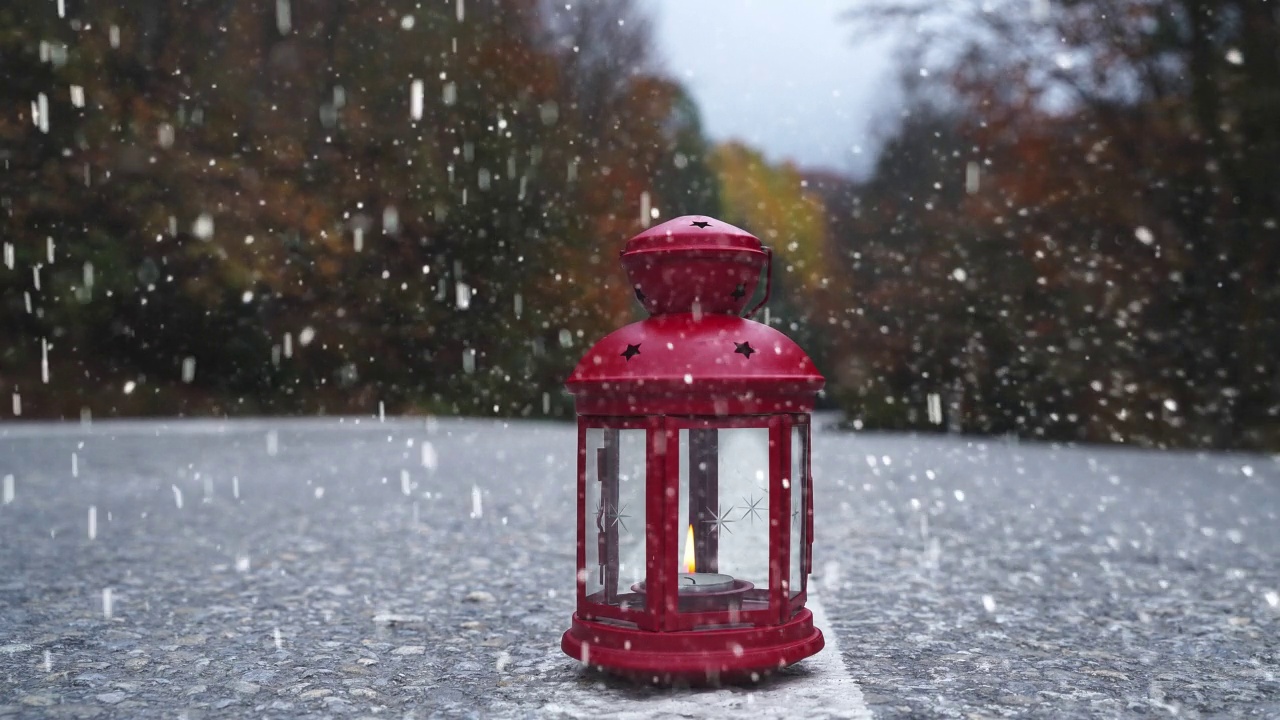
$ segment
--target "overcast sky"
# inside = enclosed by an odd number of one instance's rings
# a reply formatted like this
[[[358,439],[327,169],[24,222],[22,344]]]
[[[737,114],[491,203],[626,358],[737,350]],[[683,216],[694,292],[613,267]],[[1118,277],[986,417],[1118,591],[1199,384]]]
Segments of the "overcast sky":
[[[666,69],[688,87],[700,106],[706,131],[715,140],[739,139],[763,150],[771,161],[789,159],[806,168],[822,168],[861,175],[868,170],[879,140],[891,126],[896,107],[896,77],[889,40],[854,40],[852,27],[839,17],[859,0],[805,0],[798,2],[775,0],[640,0],[640,5],[653,19],[658,52]]]

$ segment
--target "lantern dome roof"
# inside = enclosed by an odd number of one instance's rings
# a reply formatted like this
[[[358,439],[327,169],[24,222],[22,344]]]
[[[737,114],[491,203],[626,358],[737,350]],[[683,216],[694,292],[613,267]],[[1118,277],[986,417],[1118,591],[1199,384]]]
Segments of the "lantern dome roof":
[[[622,254],[641,253],[655,251],[724,249],[762,252],[762,244],[759,239],[747,231],[709,216],[697,215],[677,217],[648,229],[632,237],[626,244]]]
[[[756,237],[742,229],[708,216],[691,215],[678,217],[646,230],[630,239],[621,253],[620,259],[639,301],[651,315],[677,313],[742,314],[768,266],[771,253]]]
[[[582,358],[565,385],[576,396],[579,412],[605,414],[687,413],[717,415],[774,412],[808,412],[825,381],[807,354],[795,342],[773,327],[732,315],[679,313],[657,315],[614,331],[596,343]]]

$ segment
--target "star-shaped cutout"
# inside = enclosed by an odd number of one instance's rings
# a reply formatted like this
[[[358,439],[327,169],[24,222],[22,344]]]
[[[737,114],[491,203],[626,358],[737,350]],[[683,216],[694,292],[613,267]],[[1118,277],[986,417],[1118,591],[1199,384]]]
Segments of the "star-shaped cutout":
[[[723,510],[718,506],[718,512],[712,512],[710,508],[707,508],[707,513],[712,515],[712,519],[704,521],[707,524],[714,525],[717,535],[721,529],[732,535],[732,531],[728,525],[736,520],[730,519],[730,515],[736,508],[731,506],[728,510]]]
[[[740,299],[745,296],[746,293],[744,284],[738,284],[734,290],[731,294],[732,297],[736,299]]]
[[[753,498],[744,498],[745,509],[741,519],[750,519],[753,525],[756,519],[763,519],[762,515],[763,509],[758,506],[763,502],[764,497],[755,497]]]
[[[757,351],[749,345],[749,341],[740,343],[735,342],[736,348],[735,353],[744,355],[748,360],[751,355]]]
[[[640,344],[628,344],[626,350],[620,355],[628,361],[633,357],[640,354]]]
[[[710,223],[706,221],[693,221],[691,224],[696,227],[705,228],[709,227]]]

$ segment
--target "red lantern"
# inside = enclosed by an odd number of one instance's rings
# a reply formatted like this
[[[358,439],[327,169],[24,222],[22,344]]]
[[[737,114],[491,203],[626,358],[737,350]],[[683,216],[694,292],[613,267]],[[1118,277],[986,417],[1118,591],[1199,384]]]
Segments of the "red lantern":
[[[637,297],[652,317],[610,333],[586,353],[567,382],[578,412],[577,611],[561,645],[567,654],[587,664],[647,682],[712,682],[757,677],[812,655],[824,646],[805,604],[811,557],[813,503],[810,482],[810,411],[824,381],[807,355],[789,338],[769,326],[739,317],[763,276],[764,296],[747,317],[768,300],[771,253],[753,235],[712,218],[686,215],[645,231],[628,241],[621,257]]]

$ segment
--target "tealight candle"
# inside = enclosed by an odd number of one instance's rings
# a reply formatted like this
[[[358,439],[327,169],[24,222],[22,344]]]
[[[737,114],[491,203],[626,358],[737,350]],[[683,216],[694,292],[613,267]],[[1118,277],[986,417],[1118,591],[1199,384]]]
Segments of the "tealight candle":
[[[712,593],[728,591],[734,589],[734,578],[728,574],[692,572],[679,573],[677,586],[679,595]]]

